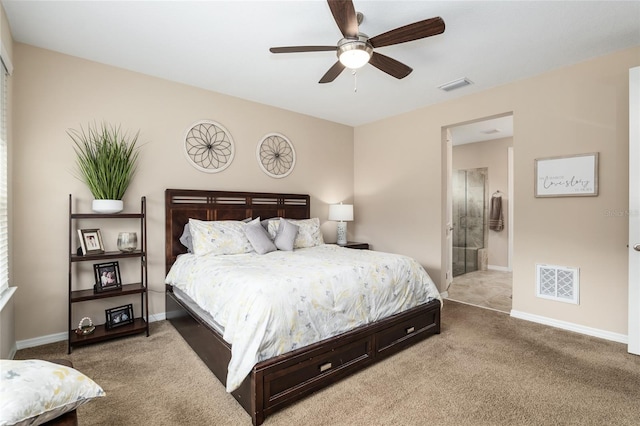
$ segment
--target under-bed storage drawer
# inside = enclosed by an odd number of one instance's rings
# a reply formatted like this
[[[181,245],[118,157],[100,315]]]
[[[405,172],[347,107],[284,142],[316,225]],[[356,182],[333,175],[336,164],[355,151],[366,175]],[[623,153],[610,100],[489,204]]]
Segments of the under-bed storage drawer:
[[[394,354],[401,347],[406,346],[429,335],[439,332],[439,310],[435,307],[425,312],[418,313],[413,317],[384,329],[376,333],[375,344],[376,354],[384,356],[386,351]]]
[[[371,338],[367,337],[355,341],[337,349],[329,349],[325,352],[321,351],[316,355],[302,359],[288,367],[271,373],[265,371],[264,380],[264,399],[265,407],[271,407],[287,400],[293,395],[305,394],[322,385],[326,386],[326,381],[337,381],[340,377],[352,372],[358,364],[366,364],[371,360],[372,350]]]

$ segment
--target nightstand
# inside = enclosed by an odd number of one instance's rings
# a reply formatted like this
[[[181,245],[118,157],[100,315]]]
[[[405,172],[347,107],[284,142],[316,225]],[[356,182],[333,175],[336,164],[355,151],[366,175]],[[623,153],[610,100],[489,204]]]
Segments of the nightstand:
[[[369,245],[368,243],[352,242],[348,241],[346,245],[341,245],[341,247],[342,247],[353,249],[369,250]]]

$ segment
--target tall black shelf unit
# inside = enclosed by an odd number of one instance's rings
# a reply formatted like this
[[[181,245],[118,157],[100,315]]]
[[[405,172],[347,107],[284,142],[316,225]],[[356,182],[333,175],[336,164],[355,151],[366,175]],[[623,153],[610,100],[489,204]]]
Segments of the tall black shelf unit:
[[[148,284],[147,257],[146,204],[146,197],[141,197],[140,213],[118,213],[114,214],[92,213],[73,213],[72,195],[70,193],[69,198],[68,285],[68,354],[70,354],[73,347],[86,345],[144,332],[149,337]],[[109,251],[101,254],[79,255],[74,248],[73,243],[76,239],[78,225],[77,221],[114,220],[118,219],[137,219],[140,223],[140,248],[132,252]],[[139,317],[136,313],[133,323],[119,326],[109,329],[104,324],[94,324],[96,330],[90,334],[83,335],[76,333],[77,324],[73,324],[73,304],[96,300],[124,296],[136,296],[140,297]],[[131,259],[140,261],[140,278],[138,282],[123,282],[122,287],[115,290],[96,292],[93,287],[86,289],[75,289],[74,283],[73,264],[77,262],[115,260],[117,259]]]

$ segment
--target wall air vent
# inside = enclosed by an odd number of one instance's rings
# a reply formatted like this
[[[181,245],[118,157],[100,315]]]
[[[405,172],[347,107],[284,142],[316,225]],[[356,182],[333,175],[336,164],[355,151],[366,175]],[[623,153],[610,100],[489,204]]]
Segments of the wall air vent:
[[[467,78],[461,78],[441,85],[438,88],[445,91],[450,91],[473,84],[474,83]]]
[[[579,269],[560,266],[536,264],[536,295],[539,297],[575,304],[579,303]]]

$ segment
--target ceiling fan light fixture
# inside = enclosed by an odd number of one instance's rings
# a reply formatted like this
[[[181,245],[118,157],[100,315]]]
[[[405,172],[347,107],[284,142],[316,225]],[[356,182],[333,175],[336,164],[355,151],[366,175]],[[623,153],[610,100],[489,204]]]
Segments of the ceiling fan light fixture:
[[[360,68],[368,63],[372,55],[373,49],[366,36],[360,35],[358,40],[350,39],[343,39],[338,43],[337,55],[340,62],[347,68],[352,69],[356,69]]]

